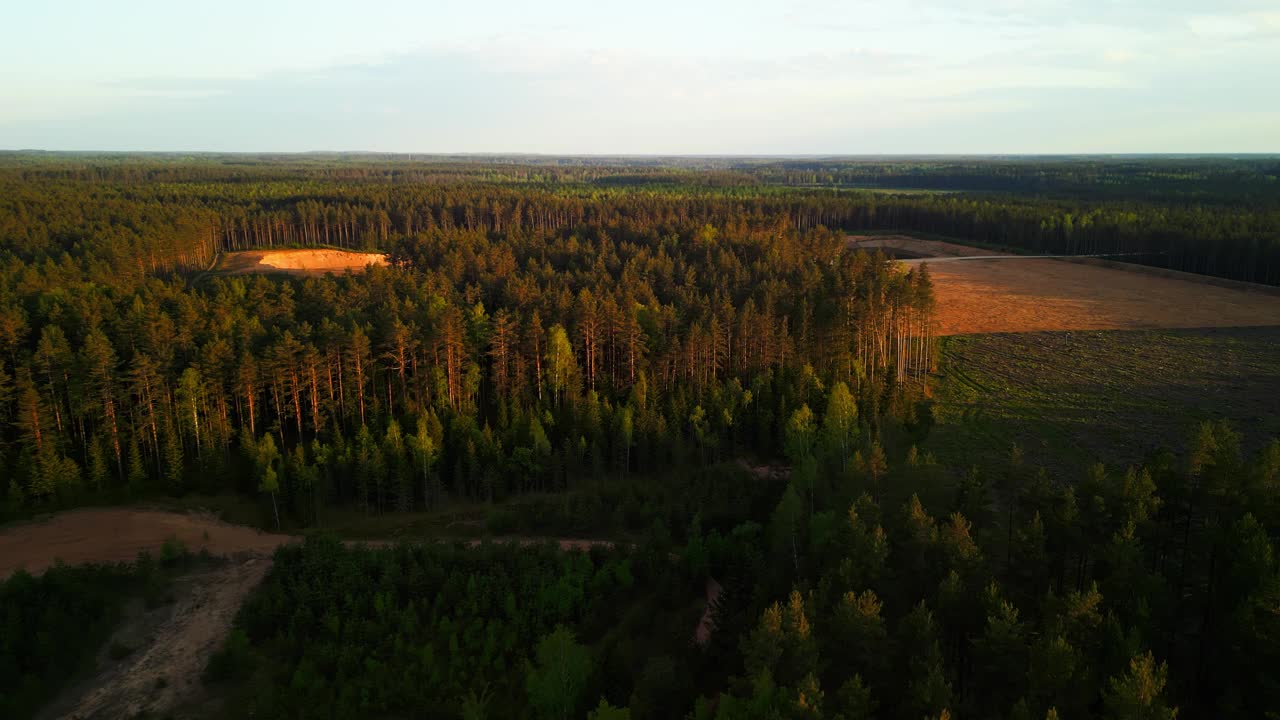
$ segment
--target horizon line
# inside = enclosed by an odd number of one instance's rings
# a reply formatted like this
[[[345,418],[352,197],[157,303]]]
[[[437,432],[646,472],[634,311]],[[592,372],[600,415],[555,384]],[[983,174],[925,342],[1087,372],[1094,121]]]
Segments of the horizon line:
[[[1113,158],[1172,157],[1187,158],[1208,157],[1225,158],[1240,157],[1280,159],[1280,151],[1203,152],[1199,151],[1123,152],[1022,152],[1012,151],[990,152],[898,152],[806,153],[646,153],[620,152],[599,153],[587,152],[477,151],[390,151],[368,150],[152,150],[0,148],[0,155],[142,155],[265,156],[321,156],[325,155],[403,157],[520,158],[584,158],[607,159],[617,158],[676,159],[856,159],[889,158]]]

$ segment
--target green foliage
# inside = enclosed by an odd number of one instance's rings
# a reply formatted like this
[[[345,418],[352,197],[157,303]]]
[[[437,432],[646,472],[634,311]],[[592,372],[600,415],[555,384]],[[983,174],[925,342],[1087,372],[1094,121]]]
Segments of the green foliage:
[[[536,717],[552,720],[567,720],[578,715],[577,710],[582,704],[592,671],[592,665],[589,652],[576,642],[571,631],[562,626],[558,626],[554,631],[540,639],[536,645],[534,663],[526,676],[526,684],[530,705]]]
[[[649,537],[644,547],[572,555],[547,547],[346,548],[324,540],[282,550],[270,575],[207,670],[255,717],[580,717],[599,698],[594,715],[652,717],[740,718],[1113,717],[1262,716],[1280,706],[1277,606],[1280,458],[1274,402],[1280,360],[1271,330],[1086,333],[950,339],[943,343],[945,378],[930,402],[920,380],[934,365],[893,348],[928,349],[928,338],[899,338],[901,327],[926,327],[935,302],[926,270],[904,273],[885,256],[846,252],[845,230],[911,229],[1038,253],[1136,252],[1134,261],[1280,284],[1273,159],[743,160],[673,160],[644,167],[587,160],[448,163],[396,160],[0,156],[0,475],[3,506],[23,512],[150,493],[229,490],[270,503],[272,525],[321,525],[326,516],[466,508],[495,532]],[[102,635],[117,602],[97,579],[80,586],[58,570],[6,580],[0,715],[26,714]],[[322,245],[388,251],[391,265],[348,277],[237,276],[206,271],[218,255],[249,248]],[[167,596],[161,567],[183,555],[176,545],[133,571],[137,590],[153,603]],[[721,586],[706,647],[690,643],[709,576]],[[1183,457],[1147,451],[1203,421]],[[849,192],[851,185],[985,190],[944,194]]]
[[[601,699],[599,705],[587,715],[588,720],[631,720],[632,714],[628,708],[616,708],[612,706],[605,700]]]
[[[257,659],[251,649],[247,635],[240,628],[234,628],[228,635],[222,646],[212,655],[204,671],[205,682],[214,683],[232,682],[245,679],[253,674]]]
[[[231,692],[259,717],[286,717],[305,712],[335,719],[413,713],[415,708],[432,707],[449,716],[498,718],[523,717],[526,707],[535,717],[580,718],[601,690],[592,646],[577,639],[581,632],[594,641],[636,602],[637,568],[626,551],[562,552],[550,546],[484,545],[474,548],[436,543],[388,548],[347,547],[331,539],[311,538],[303,545],[280,548],[265,584],[244,604],[232,635],[207,668],[207,679],[234,683]],[[692,620],[673,648],[683,652],[694,627]],[[643,667],[643,656],[632,661]]]
[[[1168,706],[1162,696],[1167,680],[1167,667],[1164,663],[1157,664],[1149,652],[1132,659],[1127,674],[1111,680],[1109,690],[1105,696],[1106,717],[1115,720],[1174,720],[1178,715],[1178,710]]]
[[[135,565],[56,565],[37,577],[20,570],[0,583],[0,693],[0,718],[31,718],[57,691],[92,665],[92,659],[114,627],[127,600],[145,590],[158,593],[167,585],[167,575],[145,557]],[[120,659],[134,652],[132,648],[115,642],[107,650],[111,659]],[[186,554],[170,556],[168,564],[173,566],[187,558]]]
[[[1232,329],[1100,331],[999,334],[945,338],[942,343],[944,376],[934,390],[933,412],[937,421],[920,450],[931,450],[943,466],[961,468],[975,465],[994,469],[1013,441],[1021,445],[1030,468],[1043,467],[1054,481],[1075,483],[1092,464],[1102,460],[1115,470],[1148,463],[1155,449],[1181,447],[1190,432],[1205,420],[1228,419],[1242,434],[1242,448],[1253,453],[1280,435],[1280,419],[1270,399],[1280,394],[1280,331],[1273,327]]]

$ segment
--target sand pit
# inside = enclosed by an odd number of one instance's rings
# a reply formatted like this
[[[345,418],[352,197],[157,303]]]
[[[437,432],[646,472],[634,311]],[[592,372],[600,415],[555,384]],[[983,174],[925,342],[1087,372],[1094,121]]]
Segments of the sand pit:
[[[367,253],[330,249],[291,249],[287,250],[256,250],[228,253],[218,261],[215,271],[226,274],[281,273],[301,275],[322,275],[328,273],[341,274],[349,270],[355,273],[364,272],[369,266],[384,266],[388,264],[387,255],[380,253]]]
[[[212,555],[224,556],[246,554],[269,556],[279,544],[297,539],[291,536],[265,533],[252,528],[227,524],[206,513],[185,514],[141,509],[106,508],[78,510],[59,513],[47,519],[14,524],[0,529],[0,577],[6,577],[20,567],[32,573],[40,573],[59,559],[69,564],[133,561],[141,550],[157,553],[166,540],[173,539],[181,542],[194,554],[205,548]]]
[[[951,243],[914,239],[904,236],[851,237],[850,247],[893,249],[913,258],[900,261],[909,266],[928,263],[935,289],[937,334],[946,335],[1047,331],[1268,326],[1280,325],[1280,294],[1270,288],[1116,262],[1009,256]]]

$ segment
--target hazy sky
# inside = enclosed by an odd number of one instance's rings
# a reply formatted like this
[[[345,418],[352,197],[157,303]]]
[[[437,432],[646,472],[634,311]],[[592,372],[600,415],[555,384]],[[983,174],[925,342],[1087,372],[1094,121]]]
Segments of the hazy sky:
[[[116,1],[5,0],[0,8],[0,148],[152,150],[772,154],[791,153],[1280,152],[1280,0],[873,0],[804,0],[772,3],[630,0],[490,2],[485,0],[419,1]]]

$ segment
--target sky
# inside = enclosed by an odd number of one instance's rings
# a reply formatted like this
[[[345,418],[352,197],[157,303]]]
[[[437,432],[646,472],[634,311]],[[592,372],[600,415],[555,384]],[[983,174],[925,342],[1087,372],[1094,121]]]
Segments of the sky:
[[[1280,153],[1280,0],[944,0],[644,1],[330,0],[112,1],[0,2],[0,149],[163,151],[362,151],[440,153],[661,154]]]

